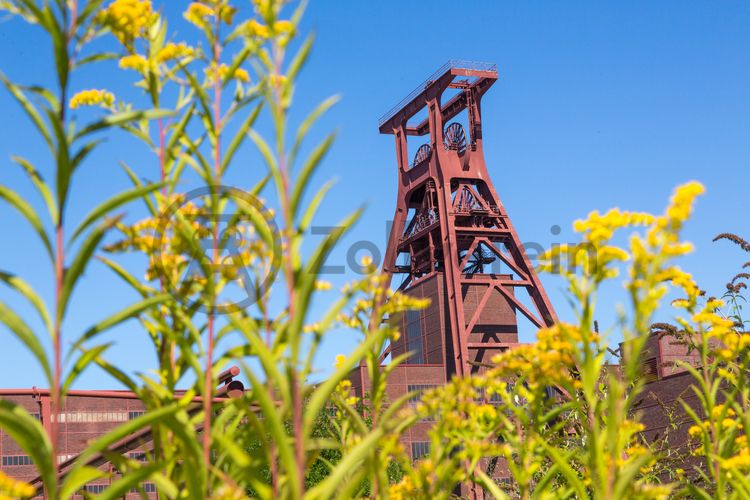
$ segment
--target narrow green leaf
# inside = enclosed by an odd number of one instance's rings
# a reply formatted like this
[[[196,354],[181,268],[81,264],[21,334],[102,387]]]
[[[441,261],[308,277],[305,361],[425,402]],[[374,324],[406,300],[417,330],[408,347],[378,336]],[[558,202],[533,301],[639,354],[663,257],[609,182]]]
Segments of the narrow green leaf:
[[[70,353],[74,352],[81,347],[84,343],[97,335],[106,331],[126,321],[139,315],[150,308],[171,300],[172,295],[164,293],[159,295],[148,297],[121,310],[86,330],[75,342],[72,347]]]
[[[20,87],[14,84],[0,71],[0,80],[5,86],[24,110],[46,142],[52,152],[54,152],[55,148],[49,129],[36,108],[27,97]]]
[[[41,240],[51,260],[54,260],[53,253],[53,249],[50,241],[45,231],[41,221],[35,209],[17,193],[11,189],[4,186],[0,185],[0,198],[5,200],[23,216],[31,225]]]
[[[246,138],[248,132],[255,122],[263,106],[262,102],[255,107],[242,124],[225,152],[221,167],[221,173],[225,172],[232,160],[236,152]]]
[[[37,337],[31,329],[15,312],[2,302],[0,302],[0,323],[4,323],[16,337],[28,348],[38,361],[44,372],[50,385],[52,384],[52,373],[43,347]]]
[[[310,184],[310,180],[315,171],[335,140],[335,133],[330,133],[323,142],[319,144],[311,154],[303,166],[297,177],[290,199],[291,213],[296,214],[306,189]]]
[[[51,190],[42,177],[29,161],[19,156],[12,156],[11,159],[23,168],[31,181],[43,199],[48,210],[53,224],[58,224],[58,213],[54,198]]]
[[[85,466],[75,470],[75,471],[67,475],[61,487],[60,498],[73,498],[75,494],[79,493],[83,486],[93,481],[106,476],[107,474],[102,470],[92,467]]]
[[[166,109],[156,109],[152,110],[119,112],[105,117],[85,127],[74,136],[74,142],[92,133],[106,128],[128,124],[140,120],[151,120],[173,115],[174,112]]]
[[[112,219],[93,229],[82,243],[70,266],[65,270],[62,289],[58,305],[57,316],[58,320],[63,319],[68,305],[71,294],[81,276],[90,262],[93,254],[97,248],[107,231],[117,223],[119,219]]]
[[[91,63],[104,61],[109,60],[113,60],[119,58],[119,54],[106,52],[104,53],[96,53],[82,58],[77,60],[75,64],[74,68],[79,68],[86,65]]]
[[[310,129],[318,119],[323,114],[340,100],[339,96],[331,96],[316,107],[310,115],[308,115],[298,128],[294,144],[289,155],[289,164],[294,165],[295,160],[303,141]]]
[[[108,343],[96,346],[89,350],[85,350],[76,361],[63,382],[61,389],[61,397],[65,397],[71,386],[82,372],[96,359],[110,347],[111,347],[112,343]]]
[[[42,299],[26,281],[15,275],[0,271],[0,281],[4,282],[25,297],[31,304],[37,312],[44,323],[49,333],[51,333],[53,328],[47,309],[46,305]]]
[[[75,230],[70,240],[72,244],[85,230],[102,217],[110,212],[135,199],[142,198],[166,185],[166,182],[162,182],[136,187],[120,193],[108,199],[93,209],[84,219]]]
[[[55,472],[55,467],[52,462],[52,447],[47,433],[38,420],[34,418],[24,409],[7,400],[0,399],[0,426],[32,459],[46,487],[49,498],[57,498],[57,484]]]

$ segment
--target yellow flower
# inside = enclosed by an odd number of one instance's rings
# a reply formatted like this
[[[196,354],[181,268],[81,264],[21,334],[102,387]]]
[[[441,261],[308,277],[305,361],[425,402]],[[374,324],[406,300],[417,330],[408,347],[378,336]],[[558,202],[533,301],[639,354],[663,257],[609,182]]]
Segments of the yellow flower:
[[[332,289],[332,284],[328,281],[320,280],[316,280],[315,283],[315,288],[316,290],[325,291]]]
[[[109,29],[127,49],[132,50],[134,41],[145,36],[148,30],[156,21],[159,15],[153,12],[152,5],[150,0],[116,0],[97,15],[96,20],[100,25]]]
[[[157,60],[162,63],[175,59],[186,57],[193,56],[195,52],[194,49],[183,42],[178,44],[172,43],[168,43],[160,50],[156,56]]]
[[[251,19],[244,24],[244,30],[246,35],[251,37],[264,38],[268,38],[272,35],[269,27],[260,23],[254,19]]]
[[[115,98],[113,94],[105,90],[93,89],[82,91],[73,96],[70,101],[70,107],[73,109],[83,106],[94,106],[98,105],[104,107],[111,107],[114,103]]]
[[[147,70],[148,66],[148,61],[142,56],[138,54],[134,54],[128,55],[120,59],[119,64],[120,69],[129,69],[134,70],[138,72],[143,73]]]
[[[25,482],[19,481],[8,476],[4,472],[0,471],[0,497],[11,498],[26,498],[34,496],[36,492],[35,488]]]
[[[208,6],[199,2],[192,2],[184,14],[185,19],[203,30],[207,25],[206,18],[214,15],[214,11]]]
[[[291,21],[287,20],[276,21],[273,25],[273,28],[275,32],[283,34],[290,33],[294,30],[294,25]]]
[[[229,67],[225,64],[219,65],[217,72],[216,66],[212,64],[210,67],[205,69],[206,77],[206,85],[214,85],[216,73],[218,72],[220,81],[226,81],[229,75]],[[250,83],[250,77],[248,72],[242,68],[236,68],[231,77],[232,78],[244,83]]]
[[[342,354],[338,354],[335,359],[334,366],[335,368],[339,369],[343,364],[346,360],[346,356]]]
[[[270,83],[273,87],[277,87],[277,88],[282,86],[286,83],[287,79],[287,77],[283,75],[274,74],[270,76]]]

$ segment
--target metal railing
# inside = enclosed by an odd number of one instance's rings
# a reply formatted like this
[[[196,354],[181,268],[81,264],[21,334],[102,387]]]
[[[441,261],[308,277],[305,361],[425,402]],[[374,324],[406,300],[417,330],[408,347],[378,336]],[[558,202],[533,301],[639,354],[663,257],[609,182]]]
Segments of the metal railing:
[[[428,85],[432,83],[450,69],[459,69],[481,71],[497,72],[497,64],[486,62],[451,59],[434,72],[431,76],[404,98],[400,101],[379,119],[378,126],[382,125],[391,118],[407,104],[413,100],[418,95],[426,89]]]

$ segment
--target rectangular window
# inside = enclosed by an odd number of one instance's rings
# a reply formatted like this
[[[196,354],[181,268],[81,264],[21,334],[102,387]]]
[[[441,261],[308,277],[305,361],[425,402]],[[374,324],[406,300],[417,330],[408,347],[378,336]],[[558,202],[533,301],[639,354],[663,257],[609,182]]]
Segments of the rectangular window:
[[[412,456],[412,460],[418,460],[429,454],[430,448],[430,442],[412,442],[411,444]]]
[[[651,382],[659,379],[657,358],[653,357],[655,358],[650,358],[644,361],[642,367],[642,372],[643,376],[647,382]]]
[[[407,311],[405,319],[406,323],[406,350],[412,354],[406,362],[406,364],[424,364],[424,350],[422,332],[420,311]]]
[[[419,402],[423,393],[438,386],[439,385],[433,384],[410,384],[406,387],[408,392],[417,392],[409,398],[409,402],[413,404]]]
[[[85,492],[99,494],[97,493],[102,493],[107,487],[109,485],[103,484],[88,484],[83,487],[83,491]]]
[[[128,419],[131,420],[139,417],[145,414],[145,412],[143,411],[129,411],[128,414]]]
[[[146,453],[142,452],[132,452],[128,454],[129,458],[130,458],[137,461],[144,462],[148,459]]]

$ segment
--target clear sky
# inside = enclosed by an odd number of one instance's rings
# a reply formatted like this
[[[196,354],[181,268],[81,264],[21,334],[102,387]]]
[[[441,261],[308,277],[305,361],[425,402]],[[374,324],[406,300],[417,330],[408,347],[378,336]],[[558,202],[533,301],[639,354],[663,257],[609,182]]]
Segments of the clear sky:
[[[395,207],[396,173],[393,138],[377,134],[377,119],[449,58],[496,62],[501,77],[483,100],[484,142],[489,173],[523,241],[547,245],[574,240],[570,223],[594,209],[662,210],[674,185],[696,178],[708,188],[685,234],[697,251],[681,263],[710,293],[721,294],[725,282],[748,257],[731,245],[710,243],[716,233],[728,231],[749,237],[750,133],[750,6],[746,1],[575,1],[363,2],[311,0],[302,31],[315,30],[317,37],[313,55],[301,78],[294,104],[298,118],[328,95],[340,94],[343,100],[322,120],[315,138],[336,127],[339,131],[337,142],[315,180],[316,187],[329,178],[339,179],[317,221],[321,225],[333,225],[347,212],[365,203],[367,212],[345,244],[333,254],[330,264],[345,264],[348,249],[359,240],[371,240],[384,251],[387,225]],[[77,220],[99,201],[128,186],[117,160],[128,161],[144,178],[158,178],[154,160],[133,140],[111,140],[90,161],[75,182],[71,220]],[[5,90],[0,91],[0,181],[35,200],[28,184],[8,158],[14,153],[28,157],[50,178],[50,165],[33,130]],[[39,246],[22,219],[5,205],[0,205],[0,269],[21,274],[51,300],[51,272]],[[34,83],[50,81],[49,46],[39,32],[15,20],[0,23],[0,70],[19,82]],[[136,297],[99,264],[91,265],[64,327],[71,337]],[[5,331],[0,329],[0,385],[11,388],[45,384],[29,354]],[[155,363],[146,348],[145,335],[134,321],[106,337],[117,342],[110,359],[133,371],[146,370]],[[135,96],[130,80],[105,63],[74,80],[74,88],[108,87],[121,96]],[[264,168],[248,146],[228,180],[239,187],[247,187],[262,176]],[[350,351],[357,339],[349,332],[333,332],[317,362],[323,376],[337,353]],[[616,322],[615,303],[625,299],[618,284],[606,289],[597,315],[604,328]],[[173,19],[175,39],[192,38],[195,32],[179,18],[187,2],[171,0],[162,3]],[[559,278],[543,276],[543,282],[561,318],[571,317]],[[92,368],[81,378],[78,388],[117,388],[116,383]],[[5,289],[0,289],[0,297],[28,318],[32,314]],[[329,277],[337,285],[357,276],[349,269],[345,275]],[[563,229],[557,236],[550,229],[556,224]],[[521,340],[532,340],[526,331]]]

